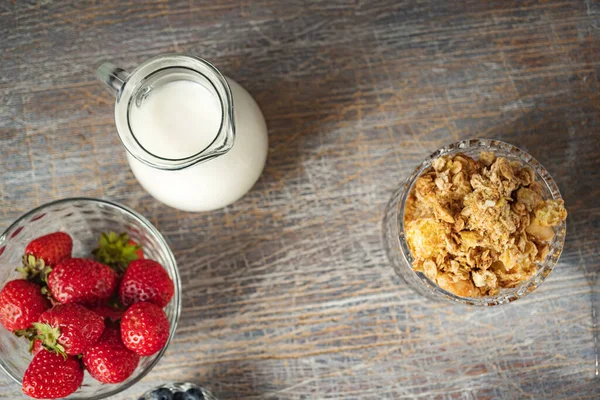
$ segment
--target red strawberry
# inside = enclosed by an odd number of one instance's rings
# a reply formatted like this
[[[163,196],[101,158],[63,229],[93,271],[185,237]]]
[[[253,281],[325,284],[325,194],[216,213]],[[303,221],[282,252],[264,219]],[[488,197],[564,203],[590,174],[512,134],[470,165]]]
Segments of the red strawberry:
[[[98,261],[110,266],[119,273],[123,273],[131,262],[135,260],[144,258],[143,250],[135,241],[131,239],[127,233],[122,233],[118,236],[114,231],[107,234],[102,232],[99,242],[99,247],[93,251],[94,258]]]
[[[33,359],[29,365],[23,377],[22,388],[23,392],[28,396],[41,399],[52,399],[65,397],[76,391],[82,383],[84,375],[83,369],[79,361],[76,357],[70,356],[66,358],[60,355],[42,349]]]
[[[121,339],[121,334],[119,328],[107,328],[98,342],[87,350],[83,355],[83,362],[86,368],[92,377],[101,382],[113,384],[125,381],[135,370],[139,362],[139,355],[125,347]]]
[[[150,303],[141,302],[133,305],[125,312],[121,321],[121,335],[124,345],[129,349],[142,356],[149,356],[154,354],[161,350],[166,344],[168,340],[170,327],[169,322],[162,308],[154,304]]]
[[[63,232],[55,232],[50,234],[42,236],[32,241],[26,246],[23,258],[23,267],[18,269],[29,279],[36,277],[38,275],[42,275],[42,280],[51,270],[47,267],[52,267],[64,259],[71,257],[73,242],[71,237],[67,234]]]
[[[137,242],[132,239],[130,239],[128,243],[128,245],[132,246],[136,246],[138,249],[136,252],[138,259],[144,259],[144,253],[142,248]]]
[[[33,339],[33,340],[31,343],[30,350],[29,348],[30,353],[34,356],[38,354],[43,348],[44,350],[42,343],[39,339]]]
[[[174,293],[174,285],[168,274],[162,266],[156,261],[144,259],[133,261],[127,269],[119,287],[119,298],[123,305],[128,306],[138,302],[151,302],[161,307],[165,307],[171,299]]]
[[[119,320],[122,318],[124,311],[115,306],[107,305],[101,305],[93,307],[89,309],[102,317],[102,318],[107,319],[114,322]]]
[[[31,323],[36,321],[42,313],[51,307],[51,305],[47,298],[41,292],[41,288],[34,283],[22,279],[18,279],[7,283],[0,293],[0,323],[6,327],[10,332],[27,329]]]
[[[97,314],[78,304],[65,304],[63,305],[58,305],[42,314],[37,322],[32,325],[38,333],[35,338],[41,340],[45,348],[62,354],[75,355],[81,354],[98,341],[105,327],[103,318]]]
[[[59,302],[63,304],[70,303],[78,303],[86,305],[95,305],[107,301],[115,293],[118,283],[118,278],[116,273],[108,266],[92,260],[86,259],[73,258],[64,260],[56,265],[48,277],[47,281],[49,289],[53,297]]]

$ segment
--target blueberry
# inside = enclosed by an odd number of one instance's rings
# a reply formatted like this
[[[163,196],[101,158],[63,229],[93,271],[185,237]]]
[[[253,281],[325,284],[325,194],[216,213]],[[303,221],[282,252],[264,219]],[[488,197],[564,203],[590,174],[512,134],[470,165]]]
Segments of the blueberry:
[[[150,399],[153,400],[173,400],[173,395],[171,391],[169,389],[165,388],[160,388],[155,390],[150,393]]]
[[[187,390],[185,394],[186,394],[185,400],[205,400],[205,398],[201,390],[197,388],[191,388]]]

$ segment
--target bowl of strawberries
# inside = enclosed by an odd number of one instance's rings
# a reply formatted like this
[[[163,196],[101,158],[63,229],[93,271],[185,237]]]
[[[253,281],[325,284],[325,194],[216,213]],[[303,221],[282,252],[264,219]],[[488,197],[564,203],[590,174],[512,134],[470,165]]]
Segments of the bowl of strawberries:
[[[101,399],[125,390],[146,375],[160,359],[174,334],[181,309],[180,282],[176,261],[165,239],[148,220],[126,207],[107,201],[88,198],[72,198],[53,202],[34,209],[18,219],[0,237],[0,368],[22,387],[24,394],[33,398]]]

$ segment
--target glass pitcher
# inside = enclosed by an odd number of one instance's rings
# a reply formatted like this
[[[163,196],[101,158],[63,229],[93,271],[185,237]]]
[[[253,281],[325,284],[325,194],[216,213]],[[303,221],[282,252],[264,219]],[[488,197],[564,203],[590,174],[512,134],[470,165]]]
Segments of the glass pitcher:
[[[166,54],[146,61],[130,73],[108,62],[102,64],[97,71],[98,78],[106,84],[116,96],[115,121],[118,133],[127,153],[127,158],[133,173],[141,185],[156,199],[172,207],[187,211],[207,211],[221,208],[234,202],[246,194],[259,178],[265,165],[268,148],[267,126],[259,107],[247,91],[233,80],[225,77],[212,65],[203,59],[181,54]]]

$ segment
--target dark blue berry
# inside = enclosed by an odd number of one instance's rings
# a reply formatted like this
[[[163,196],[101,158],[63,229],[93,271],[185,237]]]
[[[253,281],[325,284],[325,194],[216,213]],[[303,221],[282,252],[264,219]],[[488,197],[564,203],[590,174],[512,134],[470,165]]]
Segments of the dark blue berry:
[[[175,394],[174,392],[173,400],[187,400],[187,394],[184,392],[176,392]]]
[[[185,393],[187,397],[185,397],[185,400],[205,400],[205,398],[201,390],[197,388],[189,388]]]
[[[150,399],[153,400],[173,400],[173,395],[171,391],[169,389],[165,388],[160,388],[155,390],[150,393]]]

